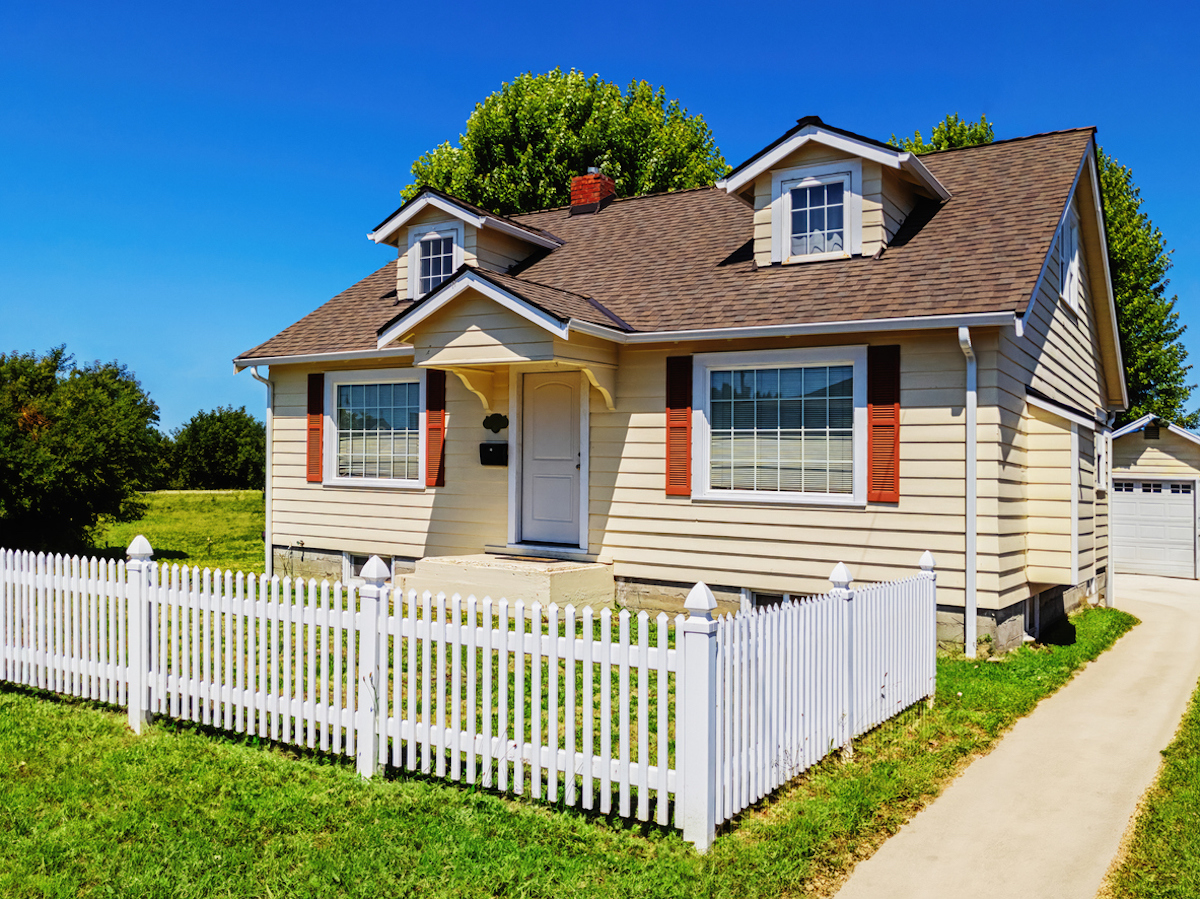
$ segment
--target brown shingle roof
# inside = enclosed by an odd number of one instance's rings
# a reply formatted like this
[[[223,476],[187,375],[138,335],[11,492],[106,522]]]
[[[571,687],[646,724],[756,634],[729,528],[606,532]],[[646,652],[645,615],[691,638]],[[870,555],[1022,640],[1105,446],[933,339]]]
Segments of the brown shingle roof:
[[[496,284],[556,314],[615,328],[623,321],[636,331],[662,331],[1024,310],[1050,246],[1093,129],[1076,129],[923,156],[923,162],[953,196],[948,202],[916,211],[882,256],[755,269],[751,249],[753,211],[742,201],[712,187],[615,201],[598,214],[571,216],[565,208],[512,217],[521,224],[557,235],[566,243],[505,275],[483,273]],[[271,340],[242,355],[248,357],[374,348],[376,331],[405,308],[395,303],[394,263],[390,263]]]

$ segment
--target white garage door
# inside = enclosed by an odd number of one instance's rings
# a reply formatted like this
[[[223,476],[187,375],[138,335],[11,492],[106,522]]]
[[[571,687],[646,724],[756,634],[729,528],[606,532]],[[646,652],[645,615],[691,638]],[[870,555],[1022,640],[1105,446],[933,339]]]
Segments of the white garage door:
[[[1196,514],[1193,482],[1122,480],[1114,479],[1112,516],[1114,560],[1117,572],[1164,575],[1196,578],[1195,540],[1196,536]]]

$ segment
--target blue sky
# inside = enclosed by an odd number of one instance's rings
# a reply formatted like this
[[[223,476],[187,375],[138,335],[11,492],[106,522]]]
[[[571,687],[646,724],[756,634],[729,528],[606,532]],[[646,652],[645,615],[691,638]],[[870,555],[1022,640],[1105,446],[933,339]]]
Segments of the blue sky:
[[[1195,98],[1200,90],[1200,13],[1193,3],[863,3],[819,13],[812,4],[476,4],[63,3],[8,0],[0,27],[0,352],[38,350],[62,343],[81,360],[120,360],[132,368],[161,408],[163,429],[178,427],[200,409],[243,404],[261,418],[265,392],[246,372],[234,378],[230,358],[269,337],[387,260],[390,251],[367,242],[366,231],[396,206],[413,158],[445,140],[455,141],[475,103],[519,72],[573,67],[623,84],[646,79],[707,119],[727,160],[736,164],[806,114],[882,139],[929,127],[950,111],[994,121],[999,138],[1095,124],[1101,145],[1133,170],[1148,212],[1175,252],[1170,291],[1177,293],[1193,362],[1200,363],[1200,245],[1194,151],[1200,140]]]

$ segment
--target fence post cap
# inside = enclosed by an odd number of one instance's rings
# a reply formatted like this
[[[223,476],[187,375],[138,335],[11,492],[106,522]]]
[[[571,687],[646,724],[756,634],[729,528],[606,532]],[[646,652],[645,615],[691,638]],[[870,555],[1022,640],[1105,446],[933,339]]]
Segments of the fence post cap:
[[[920,568],[924,571],[932,571],[935,566],[935,559],[931,552],[927,550],[922,554],[920,561]]]
[[[683,605],[690,615],[697,615],[706,618],[710,617],[710,612],[717,607],[717,603],[711,590],[702,582],[697,582],[689,593]]]
[[[844,563],[839,562],[830,574],[829,579],[835,588],[848,589],[850,584],[853,580],[851,573]]]
[[[148,540],[143,535],[138,534],[132,541],[126,551],[128,556],[131,561],[142,561],[149,560],[153,555],[153,550]]]
[[[378,555],[372,555],[362,569],[361,575],[368,584],[375,587],[381,587],[391,577],[391,573],[388,567]]]

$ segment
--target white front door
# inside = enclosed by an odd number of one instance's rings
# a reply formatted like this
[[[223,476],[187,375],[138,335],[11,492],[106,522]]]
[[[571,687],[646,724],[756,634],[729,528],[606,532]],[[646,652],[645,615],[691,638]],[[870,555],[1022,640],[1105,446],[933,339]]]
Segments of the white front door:
[[[580,377],[577,372],[559,373],[526,373],[523,380],[522,447],[521,541],[579,546],[580,538]]]

